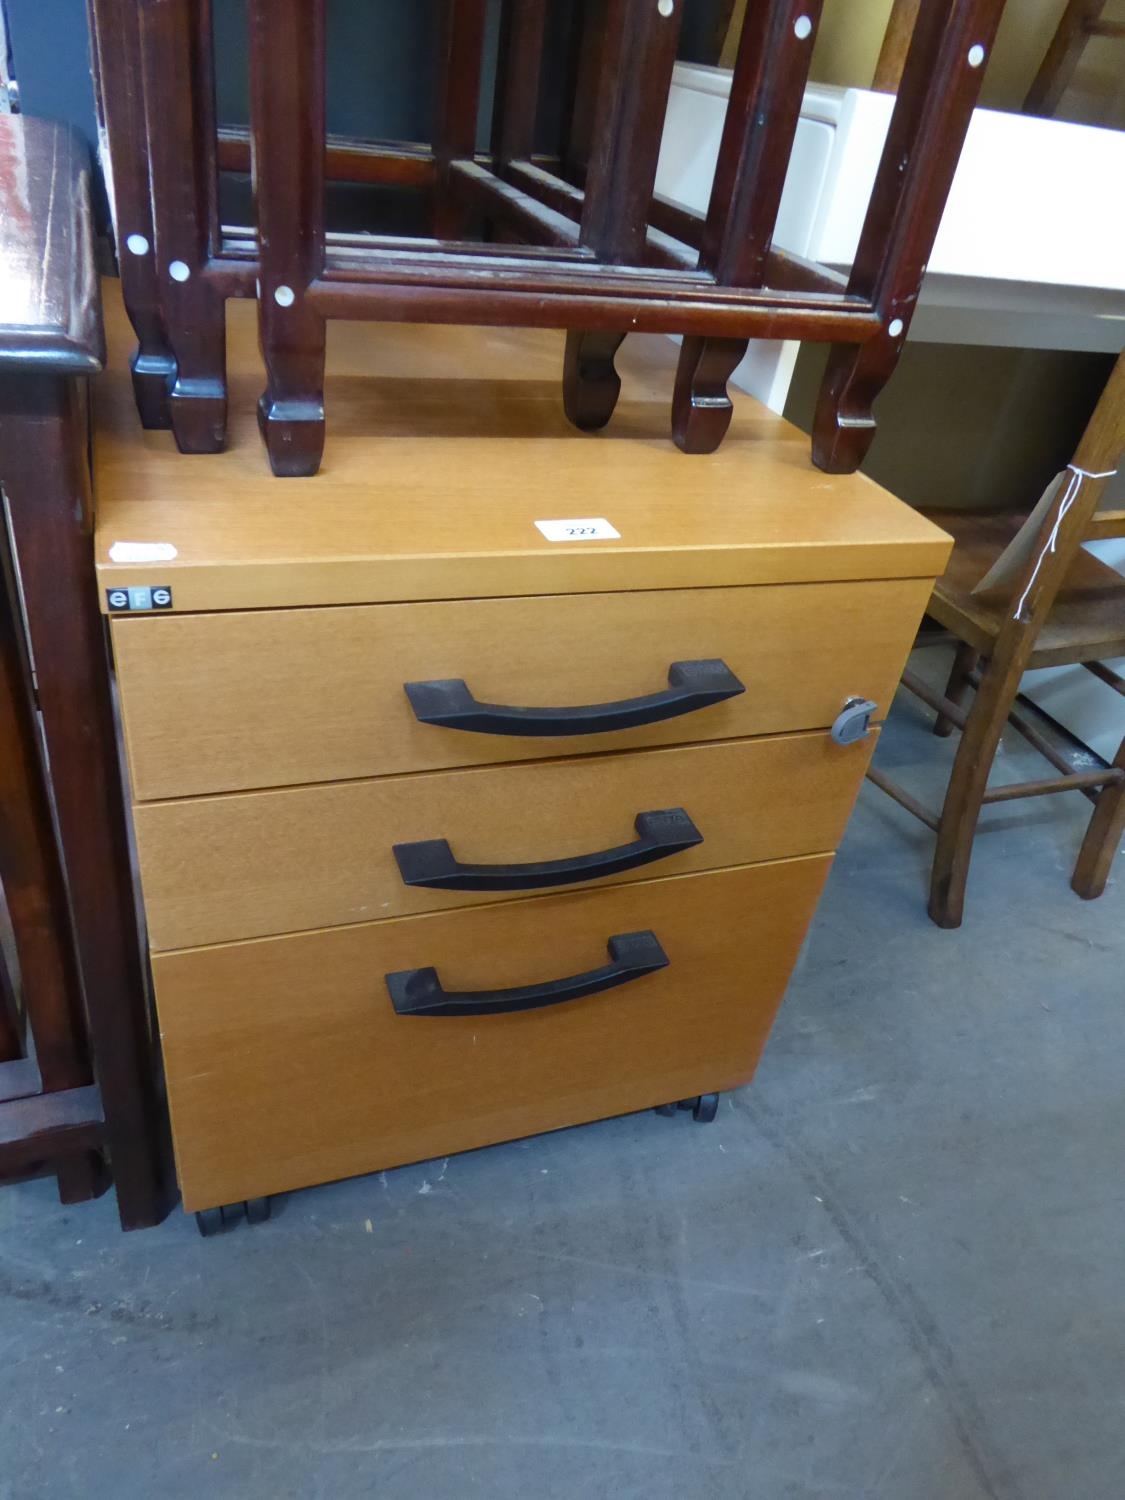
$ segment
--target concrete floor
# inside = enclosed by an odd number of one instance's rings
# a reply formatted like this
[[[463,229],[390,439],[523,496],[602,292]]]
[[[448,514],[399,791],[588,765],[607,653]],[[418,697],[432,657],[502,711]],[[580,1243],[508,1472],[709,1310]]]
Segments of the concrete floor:
[[[110,1201],[64,1211],[46,1182],[0,1191],[0,1499],[368,1496],[389,1500],[706,1496],[713,1500],[1113,1500],[1125,1494],[1125,1089],[1122,1084],[1125,871],[1100,904],[1080,904],[1066,883],[1088,805],[1073,795],[993,811],[978,842],[966,927],[940,933],[923,913],[929,835],[868,786],[753,1089],[725,1099],[713,1126],[639,1115],[291,1196],[268,1225],[204,1243],[179,1212],[158,1230],[121,1237]],[[900,702],[879,759],[933,790],[953,747],[930,738],[926,712]],[[1039,762],[1016,741],[1001,757],[1000,774],[1039,774]]]

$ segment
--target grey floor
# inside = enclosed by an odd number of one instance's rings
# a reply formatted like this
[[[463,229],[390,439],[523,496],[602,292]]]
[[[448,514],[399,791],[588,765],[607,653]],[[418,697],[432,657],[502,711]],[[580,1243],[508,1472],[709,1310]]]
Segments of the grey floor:
[[[0,1497],[337,1497],[425,1500],[713,1497],[761,1500],[1116,1500],[1125,1494],[1124,872],[1100,903],[1080,904],[1067,885],[1088,804],[1073,795],[993,811],[978,842],[966,926],[940,933],[925,918],[926,832],[867,787],[754,1087],[725,1100],[715,1125],[636,1116],[290,1196],[269,1224],[205,1243],[179,1213],[158,1230],[121,1237],[110,1201],[64,1211],[45,1182],[0,1191]],[[925,712],[901,701],[879,756],[918,786],[936,788],[952,745],[931,739]],[[1005,747],[998,775],[1041,774],[1020,743]]]

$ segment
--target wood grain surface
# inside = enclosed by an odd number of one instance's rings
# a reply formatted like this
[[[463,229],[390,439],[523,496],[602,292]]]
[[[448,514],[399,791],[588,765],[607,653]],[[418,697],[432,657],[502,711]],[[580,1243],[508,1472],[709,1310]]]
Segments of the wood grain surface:
[[[139,801],[218,792],[825,728],[853,694],[887,706],[930,590],[926,579],[889,582],[691,590],[117,619],[112,628],[134,793]],[[742,696],[644,728],[604,734],[537,739],[472,733],[418,723],[402,687],[406,682],[461,678],[482,701],[516,706],[565,707],[627,699],[665,690],[672,662],[721,657],[746,687]]]
[[[169,434],[139,429],[126,365],[131,344],[116,283],[105,283],[111,369],[97,387],[96,484],[99,511],[96,555],[103,597],[110,586],[170,584],[177,610],[189,611],[445,598],[893,577],[934,577],[945,564],[950,544],[938,529],[862,475],[826,475],[810,467],[807,436],[747,396],[736,393],[731,434],[718,454],[687,460],[668,443],[668,409],[675,378],[677,346],[660,337],[630,337],[617,360],[624,384],[611,430],[597,435],[579,433],[567,422],[558,390],[565,336],[550,332],[343,323],[330,325],[326,398],[333,414],[321,474],[276,484],[262,450],[255,408],[264,382],[251,304],[228,303],[229,444],[226,453],[183,458]],[[617,540],[551,544],[536,530],[535,520],[605,515],[622,535]],[[112,562],[109,549],[123,541],[171,544],[177,557],[157,566]]]
[[[851,746],[838,746],[825,734],[804,734],[646,752],[418,775],[137,805],[135,819],[150,942],[155,952],[512,899],[493,893],[405,886],[391,846],[442,837],[462,862],[516,864],[574,857],[632,842],[637,813],[683,806],[703,837],[703,843],[654,864],[582,884],[593,887],[835,850],[877,736]]]
[[[192,1210],[424,1159],[745,1083],[752,1075],[831,859],[817,856],[717,873],[658,880],[154,957],[154,970],[184,1208]],[[669,959],[668,968],[606,993],[552,1008],[512,1015],[439,1019],[396,1016],[384,985],[385,973],[434,965],[448,988],[478,989],[539,982],[603,965],[612,934],[654,930]]]

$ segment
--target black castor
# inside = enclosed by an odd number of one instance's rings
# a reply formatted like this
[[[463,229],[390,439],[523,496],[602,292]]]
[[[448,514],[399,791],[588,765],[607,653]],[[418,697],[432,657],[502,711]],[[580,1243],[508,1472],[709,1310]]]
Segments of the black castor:
[[[198,1231],[202,1237],[211,1237],[227,1232],[244,1219],[250,1225],[262,1223],[270,1217],[271,1200],[267,1197],[243,1201],[196,1212],[195,1217]]]
[[[667,1117],[673,1116],[679,1111],[691,1111],[694,1121],[701,1123],[710,1123],[716,1118],[720,1096],[717,1092],[693,1097],[655,1107],[655,1112],[659,1115]]]
[[[692,1109],[693,1119],[699,1123],[710,1123],[716,1118],[720,1097],[718,1093],[701,1094],[695,1101]]]

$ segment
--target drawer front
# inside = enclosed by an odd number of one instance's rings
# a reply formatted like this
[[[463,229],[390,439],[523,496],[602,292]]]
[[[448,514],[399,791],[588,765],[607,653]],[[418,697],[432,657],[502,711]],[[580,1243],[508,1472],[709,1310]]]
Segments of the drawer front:
[[[559,886],[598,886],[835,850],[877,736],[844,748],[822,733],[708,744],[614,756],[599,756],[137,805],[135,821],[151,947],[157,952],[486,903]],[[682,829],[675,820],[636,821],[640,815],[682,807],[691,823]],[[437,852],[417,845],[444,840],[453,865]],[[451,880],[452,886],[408,884],[407,880]],[[535,869],[543,862],[569,862],[570,869]],[[604,855],[619,850],[626,869]],[[692,829],[702,841],[682,847]]]
[[[438,1156],[745,1083],[753,1072],[832,857],[809,858],[441,913],[154,957],[154,974],[179,1174],[186,1209],[197,1209]],[[396,1014],[384,976],[433,967],[447,991],[477,991],[533,985],[605,966],[610,937],[644,931],[655,933],[668,965],[602,993],[512,1014],[440,1016]]]
[[[924,579],[885,582],[687,590],[114,620],[112,628],[135,797],[145,800],[776,733],[828,727],[851,694],[888,704],[930,589]],[[740,696],[645,727],[547,737],[473,732],[418,722],[403,684],[458,679],[482,702],[519,707],[564,708],[633,699],[667,690],[671,664],[719,658],[746,687]]]

